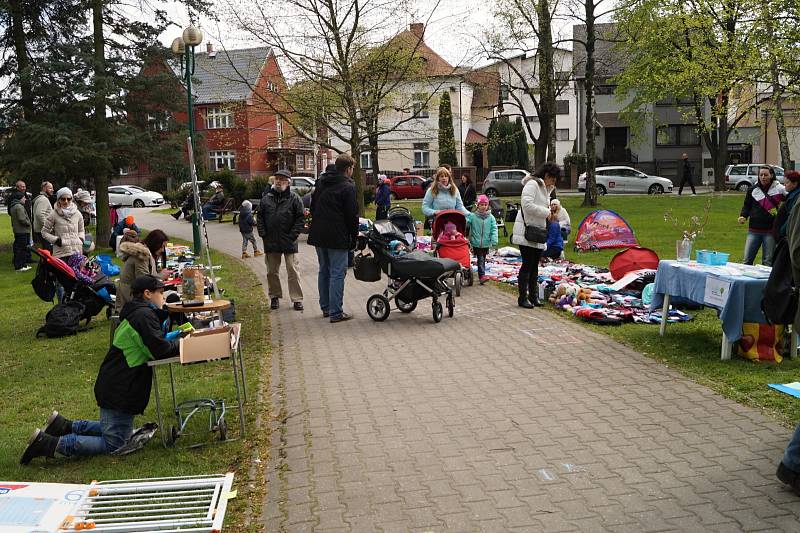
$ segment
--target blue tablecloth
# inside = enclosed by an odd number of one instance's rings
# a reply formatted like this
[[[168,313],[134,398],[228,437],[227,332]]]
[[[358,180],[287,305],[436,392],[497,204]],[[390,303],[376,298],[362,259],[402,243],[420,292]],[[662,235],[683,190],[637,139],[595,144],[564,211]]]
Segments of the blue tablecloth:
[[[672,297],[681,297],[696,303],[716,308],[722,323],[722,329],[730,342],[734,342],[741,338],[743,322],[765,323],[766,321],[760,306],[767,280],[744,276],[730,275],[726,268],[711,267],[694,263],[680,263],[676,261],[660,261],[656,276],[651,311],[660,310],[663,304],[664,295],[668,294]],[[708,304],[704,302],[706,281],[709,275],[730,282],[730,289],[726,303],[723,307]],[[735,269],[752,269],[756,267],[730,263],[726,266]]]

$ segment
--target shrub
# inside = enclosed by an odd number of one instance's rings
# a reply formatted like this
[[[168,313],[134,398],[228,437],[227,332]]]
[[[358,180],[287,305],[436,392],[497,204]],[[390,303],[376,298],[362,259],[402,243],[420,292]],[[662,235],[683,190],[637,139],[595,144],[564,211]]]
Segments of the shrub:
[[[375,192],[374,188],[370,187],[368,187],[364,189],[363,194],[364,204],[365,206],[370,204],[374,202],[375,198]]]
[[[248,187],[247,198],[250,199],[261,198],[263,194],[271,185],[269,182],[269,176],[256,176],[248,183]]]

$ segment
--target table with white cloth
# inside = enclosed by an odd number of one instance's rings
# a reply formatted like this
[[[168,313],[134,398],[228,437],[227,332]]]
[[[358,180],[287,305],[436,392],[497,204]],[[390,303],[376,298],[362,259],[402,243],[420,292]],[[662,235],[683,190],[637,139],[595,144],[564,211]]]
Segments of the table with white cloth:
[[[730,359],[733,345],[742,337],[742,326],[744,322],[757,323],[767,323],[760,306],[769,271],[767,267],[728,263],[722,266],[712,266],[691,261],[685,262],[662,260],[659,264],[655,280],[653,299],[650,308],[652,312],[661,308],[661,317],[660,336],[665,334],[671,300],[676,297],[716,309],[722,324],[723,335],[721,353],[721,359],[726,360]],[[797,336],[792,334],[792,347],[789,357],[794,357],[797,351]]]

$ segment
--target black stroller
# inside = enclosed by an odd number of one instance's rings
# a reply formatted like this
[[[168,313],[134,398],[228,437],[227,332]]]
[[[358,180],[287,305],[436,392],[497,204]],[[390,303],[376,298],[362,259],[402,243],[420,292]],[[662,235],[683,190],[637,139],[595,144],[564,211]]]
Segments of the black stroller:
[[[505,222],[507,221],[506,214],[503,208],[501,203],[499,199],[493,198],[489,198],[490,205],[490,209],[492,214],[495,218],[497,222],[498,230],[502,228],[503,234],[506,238],[508,234]],[[506,203],[507,207],[512,204]]]
[[[405,237],[405,240],[411,250],[415,250],[417,242],[416,239],[416,226],[414,218],[410,210],[403,206],[396,206],[389,209],[387,213],[387,219],[391,222],[399,229]]]
[[[397,250],[392,250],[392,241],[398,241],[404,245],[408,245],[402,231],[388,220],[376,222],[368,233],[359,237],[358,247],[361,252],[368,246],[372,253],[372,257],[360,254],[356,262],[356,278],[367,281],[379,281],[381,270],[389,277],[389,284],[382,294],[374,294],[367,300],[367,312],[374,321],[382,321],[388,318],[392,299],[402,313],[411,313],[416,308],[418,301],[430,297],[432,298],[432,314],[435,323],[441,322],[443,315],[443,307],[439,299],[442,295],[446,295],[446,304],[449,318],[454,315],[455,299],[452,290],[444,281],[462,268],[458,262],[448,259],[435,258],[422,251],[413,251],[397,256]],[[369,276],[358,270],[370,270]]]

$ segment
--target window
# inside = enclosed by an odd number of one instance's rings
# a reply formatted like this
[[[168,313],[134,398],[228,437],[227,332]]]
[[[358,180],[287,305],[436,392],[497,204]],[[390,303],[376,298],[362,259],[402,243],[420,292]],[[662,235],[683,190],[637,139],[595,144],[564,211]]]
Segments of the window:
[[[429,143],[413,143],[414,155],[414,168],[426,168],[430,166],[430,160]]]
[[[402,179],[397,179],[394,183],[395,186],[405,186],[409,185],[409,180],[404,178],[400,178]]]
[[[122,188],[118,187],[108,187],[108,192],[112,194],[125,194],[126,190]]]
[[[656,144],[659,146],[695,146],[700,144],[700,139],[696,131],[695,125],[691,124],[689,125],[676,125],[658,126],[656,134]]]
[[[220,107],[213,107],[206,110],[206,123],[207,129],[213,129],[230,128],[234,126],[233,115],[231,111]]]
[[[279,138],[283,138],[283,134],[282,121],[280,116],[276,115],[276,131]]]
[[[305,168],[305,162],[304,155],[302,154],[296,154],[296,164],[295,166],[296,170],[300,170]]]
[[[595,95],[613,95],[618,85],[611,85],[605,84],[607,85],[597,85],[595,88]]]
[[[747,166],[745,165],[737,165],[732,168],[730,172],[730,175],[746,175],[747,173]]]
[[[555,104],[556,104],[556,115],[563,114],[569,114],[570,110],[569,101],[567,100],[556,100]]]
[[[565,129],[556,129],[556,140],[559,141],[569,141],[570,139],[570,132],[568,128],[563,128]]]
[[[419,93],[414,95],[413,112],[414,116],[418,118],[429,118],[428,105],[428,95],[424,93]]]
[[[275,93],[279,92],[278,86],[270,80],[267,83],[267,90],[271,92],[275,92]]]
[[[171,114],[167,111],[163,112],[157,112],[147,113],[147,126],[150,131],[158,132],[167,130],[169,126],[169,122],[171,118]]]
[[[657,101],[656,104],[658,106],[678,106],[693,105],[694,101],[693,97],[689,96],[682,96],[678,97],[670,96]]]
[[[235,152],[230,150],[226,151],[209,151],[210,169],[213,171],[218,171],[227,168],[235,171]]]
[[[121,167],[119,170],[119,175],[124,176],[128,175],[129,173],[129,167]]]
[[[360,165],[362,169],[372,169],[371,152],[362,152],[360,155]]]

